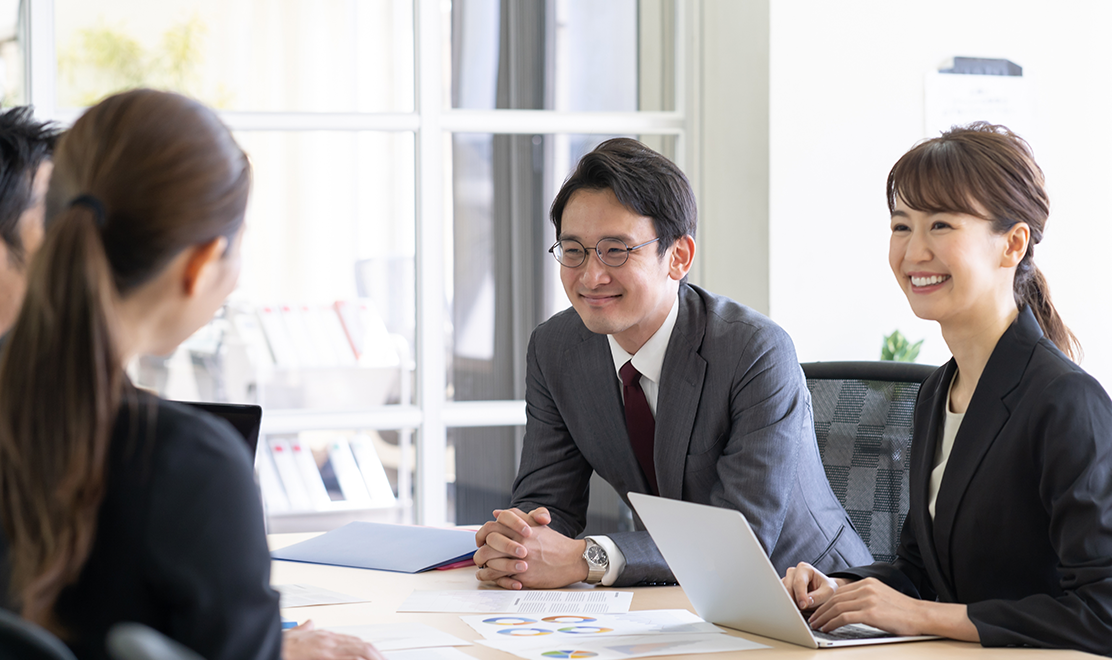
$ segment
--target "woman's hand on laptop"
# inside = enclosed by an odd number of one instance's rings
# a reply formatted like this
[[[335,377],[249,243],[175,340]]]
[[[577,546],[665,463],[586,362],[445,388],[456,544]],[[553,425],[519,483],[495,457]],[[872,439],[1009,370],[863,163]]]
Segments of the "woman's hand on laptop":
[[[849,624],[866,624],[897,635],[936,635],[964,641],[980,642],[979,633],[968,617],[966,604],[925,601],[905,595],[874,578],[867,578],[842,586],[807,619],[812,628],[828,632]]]
[[[829,578],[809,564],[802,562],[795,567],[788,569],[782,582],[800,610],[812,610],[823,604],[832,597],[839,587],[850,582],[842,578]]]

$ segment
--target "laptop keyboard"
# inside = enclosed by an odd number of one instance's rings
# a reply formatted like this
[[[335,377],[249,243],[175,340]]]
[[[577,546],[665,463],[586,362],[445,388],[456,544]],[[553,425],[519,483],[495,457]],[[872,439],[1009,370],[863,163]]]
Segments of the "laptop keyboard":
[[[867,639],[890,637],[894,637],[895,635],[873,627],[859,624],[850,624],[841,627],[829,633],[818,630],[811,630],[815,638],[831,641],[844,640]]]

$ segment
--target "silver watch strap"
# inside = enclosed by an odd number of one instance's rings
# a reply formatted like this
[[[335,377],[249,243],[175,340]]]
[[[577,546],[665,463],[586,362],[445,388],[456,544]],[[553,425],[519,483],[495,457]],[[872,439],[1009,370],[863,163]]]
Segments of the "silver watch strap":
[[[589,584],[596,584],[600,583],[609,568],[608,564],[600,564],[592,562],[588,555],[592,547],[597,547],[602,548],[594,539],[586,538],[586,547],[582,557],[587,561],[588,567],[588,575],[585,582]]]

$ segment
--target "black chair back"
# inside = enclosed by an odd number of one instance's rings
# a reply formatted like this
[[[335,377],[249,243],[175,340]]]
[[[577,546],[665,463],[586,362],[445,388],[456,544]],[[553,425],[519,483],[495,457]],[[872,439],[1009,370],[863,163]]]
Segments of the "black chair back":
[[[183,645],[144,625],[136,623],[120,623],[112,626],[107,638],[107,645],[110,657],[114,660],[204,660],[201,656]]]
[[[76,660],[75,656],[64,643],[51,633],[11,612],[0,608],[0,660]]]
[[[910,467],[913,409],[921,384],[937,367],[897,362],[817,362],[802,364],[812,399],[816,435],[825,471],[833,491],[876,561],[894,561],[901,531],[909,507],[908,472]]]

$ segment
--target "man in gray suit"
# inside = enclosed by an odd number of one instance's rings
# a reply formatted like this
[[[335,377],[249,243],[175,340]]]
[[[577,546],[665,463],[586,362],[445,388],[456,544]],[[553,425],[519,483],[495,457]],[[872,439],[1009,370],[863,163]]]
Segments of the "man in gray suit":
[[[647,532],[641,530],[575,540],[585,526],[589,479],[595,471],[625,497],[630,490],[743,511],[779,573],[801,562],[833,569],[870,563],[872,558],[827,484],[816,443],[809,395],[790,337],[771,320],[740,304],[686,283],[695,253],[696,203],[687,178],[673,163],[633,139],[619,138],[604,142],[582,159],[555,199],[550,213],[558,240],[550,250],[561,264],[561,279],[573,307],[554,316],[534,330],[527,355],[527,424],[519,473],[513,487],[512,509],[502,510],[477,533],[477,577],[508,588],[565,586],[580,581],[620,586],[674,581],[671,573]],[[691,543],[715,543],[712,529]]]

